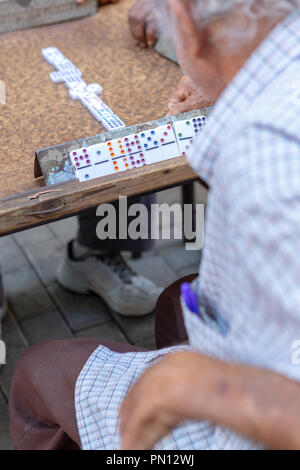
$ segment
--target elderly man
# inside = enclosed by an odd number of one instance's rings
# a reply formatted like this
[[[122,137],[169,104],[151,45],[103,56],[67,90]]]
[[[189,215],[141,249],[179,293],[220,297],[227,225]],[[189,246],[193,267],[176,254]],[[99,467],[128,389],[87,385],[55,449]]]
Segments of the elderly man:
[[[197,88],[209,93],[212,80],[223,89],[209,123],[189,156],[190,163],[210,187],[206,229],[206,240],[197,288],[199,312],[195,314],[183,304],[184,318],[190,346],[179,346],[152,352],[129,352],[129,347],[86,340],[47,343],[27,352],[20,362],[13,382],[10,403],[12,437],[16,448],[56,448],[66,446],[67,437],[84,449],[223,449],[300,448],[300,372],[297,347],[300,328],[300,268],[297,256],[300,251],[300,142],[299,137],[300,115],[300,0],[169,0],[178,56],[182,66]],[[160,339],[171,330],[174,342],[184,336],[175,328],[182,324],[178,316],[158,331]],[[162,297],[159,302],[158,314],[162,311]]]

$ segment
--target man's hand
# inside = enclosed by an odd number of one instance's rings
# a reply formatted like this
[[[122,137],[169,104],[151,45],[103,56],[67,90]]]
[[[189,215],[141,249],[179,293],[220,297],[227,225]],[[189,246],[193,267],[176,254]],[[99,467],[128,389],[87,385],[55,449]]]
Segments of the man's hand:
[[[153,0],[138,0],[129,11],[129,24],[132,35],[142,44],[150,47],[155,45],[157,39],[158,33],[158,27],[155,13],[155,9],[153,4]]]
[[[200,407],[204,409],[207,398],[205,391],[206,385],[205,375],[210,366],[211,360],[199,354],[190,352],[172,353],[154,366],[149,368],[132,388],[121,406],[120,415],[120,427],[123,450],[141,450],[152,449],[156,443],[184,420],[198,419]]]
[[[188,76],[183,76],[176,88],[169,98],[168,106],[169,110],[169,115],[174,115],[186,112],[191,110],[204,108],[210,106],[214,105],[214,101],[203,94],[193,83]]]
[[[111,3],[116,3],[120,1],[121,0],[98,0],[98,2],[99,6],[100,6]],[[82,4],[85,3],[86,0],[76,0],[76,1],[78,4]]]
[[[170,354],[145,372],[129,392],[120,409],[120,427],[122,450],[141,450],[152,449],[156,443],[184,421],[207,421],[232,430],[274,449],[300,449],[300,386],[298,381],[293,381],[268,369],[259,369],[240,364],[219,361],[194,352],[184,352]]]

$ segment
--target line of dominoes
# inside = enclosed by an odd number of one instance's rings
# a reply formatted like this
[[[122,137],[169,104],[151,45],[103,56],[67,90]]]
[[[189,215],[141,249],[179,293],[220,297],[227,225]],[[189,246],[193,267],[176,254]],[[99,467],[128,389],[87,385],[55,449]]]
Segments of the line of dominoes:
[[[147,130],[137,134],[131,134],[121,138],[110,140],[84,148],[74,149],[69,153],[75,175],[81,182],[113,174],[124,171],[132,170],[139,167],[175,158],[181,155],[186,155],[192,143],[202,130],[208,120],[204,114],[187,120],[179,121]]]
[[[54,66],[57,70],[50,73],[50,78],[53,83],[65,83],[69,89],[69,93],[72,99],[78,99],[101,124],[109,131],[126,127],[124,122],[97,96],[103,92],[102,86],[96,83],[88,85],[86,83],[82,78],[82,74],[80,70],[55,47],[50,47],[42,49],[42,54],[45,60],[50,64]]]

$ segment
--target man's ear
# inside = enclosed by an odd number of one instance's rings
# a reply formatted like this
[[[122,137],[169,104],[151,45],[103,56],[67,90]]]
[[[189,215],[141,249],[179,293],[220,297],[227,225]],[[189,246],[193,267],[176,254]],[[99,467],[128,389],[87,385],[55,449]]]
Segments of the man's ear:
[[[169,7],[173,14],[175,18],[176,24],[176,30],[180,46],[184,51],[188,51],[189,55],[194,57],[195,59],[201,57],[202,41],[202,33],[198,31],[196,23],[192,15],[191,6],[189,0],[168,0]]]

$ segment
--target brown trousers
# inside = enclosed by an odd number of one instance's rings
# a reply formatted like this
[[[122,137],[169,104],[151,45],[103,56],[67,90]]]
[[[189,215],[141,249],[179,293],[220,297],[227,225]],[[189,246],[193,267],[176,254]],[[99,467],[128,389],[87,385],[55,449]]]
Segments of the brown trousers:
[[[76,381],[83,367],[94,350],[101,344],[117,352],[142,351],[142,349],[126,344],[103,341],[96,339],[71,339],[69,340],[53,340],[35,346],[28,350],[21,358],[17,366],[11,387],[10,398],[10,419],[11,435],[15,449],[30,450],[75,450],[80,448],[80,441],[76,419],[74,397]],[[187,336],[184,326],[179,299],[179,288],[183,280],[179,280],[163,292],[157,303],[155,333],[158,348],[168,347],[187,341]],[[187,277],[184,281],[191,281],[196,275]]]

